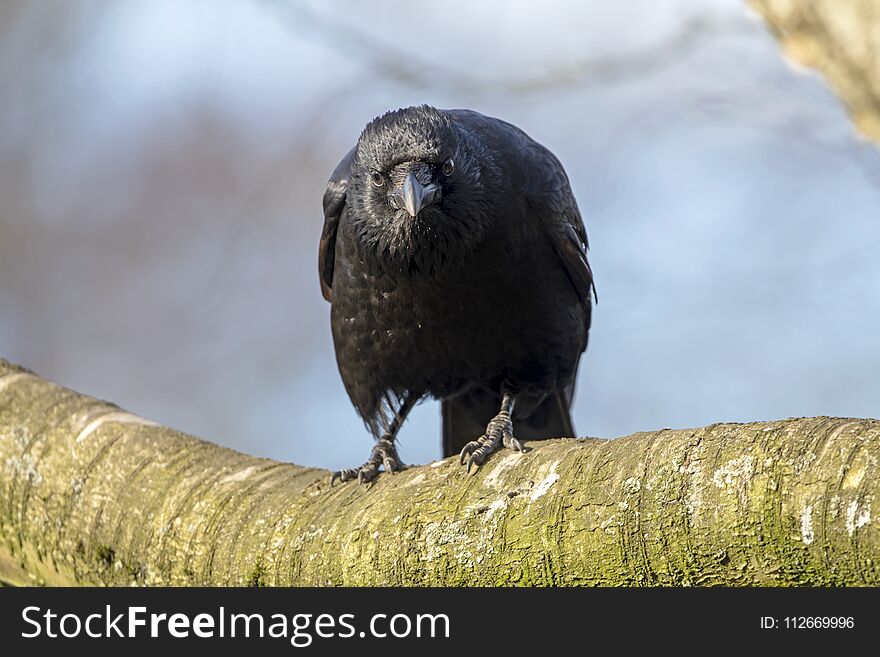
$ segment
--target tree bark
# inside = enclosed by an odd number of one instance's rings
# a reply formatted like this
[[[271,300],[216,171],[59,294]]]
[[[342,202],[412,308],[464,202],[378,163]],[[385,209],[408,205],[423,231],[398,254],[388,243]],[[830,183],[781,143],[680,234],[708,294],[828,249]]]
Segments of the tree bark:
[[[798,64],[818,69],[847,106],[857,129],[863,136],[880,143],[880,4],[875,0],[749,0],[749,4],[765,19],[787,55]]]
[[[453,458],[380,477],[371,487],[350,483],[329,487],[329,472],[242,455],[136,417],[111,404],[68,390],[0,359],[0,579],[13,584],[112,585],[880,585],[880,532],[876,516],[880,422],[867,419],[813,418],[640,433],[616,440],[561,439],[535,443],[527,454],[499,452],[474,476],[468,476]]]

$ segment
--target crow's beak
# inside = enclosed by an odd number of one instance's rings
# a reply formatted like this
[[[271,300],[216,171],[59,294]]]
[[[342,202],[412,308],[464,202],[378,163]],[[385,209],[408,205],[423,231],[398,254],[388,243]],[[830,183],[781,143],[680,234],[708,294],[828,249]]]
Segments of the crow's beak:
[[[396,191],[394,196],[399,205],[403,206],[411,217],[415,218],[421,209],[439,200],[440,191],[437,185],[433,184],[429,184],[424,186],[419,182],[414,172],[409,172],[406,177],[400,190]]]

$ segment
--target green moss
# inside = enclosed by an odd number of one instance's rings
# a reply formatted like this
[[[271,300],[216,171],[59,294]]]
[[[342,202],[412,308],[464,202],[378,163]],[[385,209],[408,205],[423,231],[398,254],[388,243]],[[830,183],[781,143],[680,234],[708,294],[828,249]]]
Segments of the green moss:
[[[113,566],[115,559],[115,550],[108,545],[99,544],[96,548],[95,553],[98,563],[102,565],[105,568],[109,568]]]
[[[267,577],[268,577],[268,573],[262,562],[258,561],[254,566],[249,575],[247,585],[251,587],[263,587],[268,586]]]

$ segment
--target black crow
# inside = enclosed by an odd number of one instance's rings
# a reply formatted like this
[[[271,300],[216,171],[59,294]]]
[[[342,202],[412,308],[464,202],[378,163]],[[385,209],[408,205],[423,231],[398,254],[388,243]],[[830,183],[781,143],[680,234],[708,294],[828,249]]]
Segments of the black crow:
[[[473,111],[416,106],[389,112],[368,123],[357,143],[334,170],[323,197],[324,224],[318,252],[321,293],[331,304],[331,326],[339,370],[349,397],[377,441],[364,465],[335,473],[333,479],[371,481],[382,466],[388,473],[402,468],[394,439],[409,411],[426,395],[441,400],[443,424],[442,439],[444,456],[459,452],[461,464],[480,466],[501,444],[522,451],[522,440],[574,435],[569,413],[578,363],[587,343],[595,285],[588,261],[586,232],[566,174],[558,158],[515,126]]]

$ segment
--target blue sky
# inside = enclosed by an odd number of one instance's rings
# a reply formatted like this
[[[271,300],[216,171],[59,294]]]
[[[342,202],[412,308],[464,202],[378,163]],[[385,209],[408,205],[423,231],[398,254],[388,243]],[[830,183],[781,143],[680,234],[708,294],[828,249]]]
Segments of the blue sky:
[[[387,109],[424,102],[444,107],[470,107],[512,121],[557,153],[567,169],[588,227],[600,296],[589,353],[582,363],[574,414],[578,434],[611,437],[641,430],[819,414],[869,416],[879,415],[880,309],[880,154],[855,136],[844,109],[819,77],[786,64],[766,30],[735,1],[535,3],[316,3],[305,13],[280,2],[123,2],[95,10],[69,31],[66,50],[38,40],[39,15],[0,33],[0,49],[6,62],[44,58],[29,68],[0,67],[9,100],[0,109],[0,199],[0,353],[70,387],[116,401],[134,412],[247,452],[322,467],[346,467],[363,460],[371,444],[338,379],[329,332],[329,308],[319,296],[315,262],[323,181],[369,119]],[[429,401],[419,407],[401,434],[403,458],[420,463],[439,456],[439,407]]]

